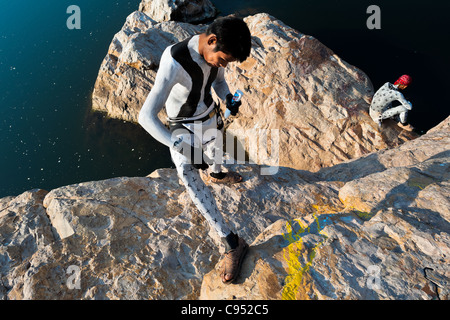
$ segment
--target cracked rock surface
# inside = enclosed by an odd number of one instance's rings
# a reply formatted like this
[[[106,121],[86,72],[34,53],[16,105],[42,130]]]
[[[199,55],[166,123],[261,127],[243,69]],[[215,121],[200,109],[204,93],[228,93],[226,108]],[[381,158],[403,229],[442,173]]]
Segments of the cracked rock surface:
[[[218,236],[198,212],[178,179],[175,169],[160,169],[145,177],[122,177],[76,184],[47,191],[31,190],[14,197],[0,198],[0,299],[448,299],[450,240],[450,137],[450,117],[428,133],[397,148],[381,151],[328,168],[316,173],[282,167],[272,175],[261,175],[261,166],[252,164],[227,165],[228,169],[240,172],[245,181],[233,186],[209,185],[225,218],[251,246],[236,284],[223,286],[219,276],[219,262],[222,250]]]
[[[265,13],[261,13],[244,18],[252,34],[252,47],[250,57],[243,63],[230,63],[225,70],[225,77],[232,93],[239,89],[243,91],[242,105],[238,116],[227,119],[227,135],[235,138],[255,163],[284,166],[302,170],[315,171],[386,148],[392,148],[417,137],[415,133],[400,129],[393,120],[384,121],[383,130],[379,130],[368,114],[370,103],[374,90],[369,77],[361,70],[344,61],[317,39],[293,29],[274,17]],[[207,26],[171,21],[156,22],[141,11],[136,11],[129,15],[123,27],[114,37],[99,70],[92,97],[92,109],[107,113],[111,117],[137,123],[138,115],[153,85],[162,53],[166,47],[205,30]],[[275,135],[278,139],[277,157],[272,156],[271,150],[261,151],[265,141],[260,137]],[[163,123],[167,122],[164,110],[158,115]],[[220,104],[220,99],[214,98]]]

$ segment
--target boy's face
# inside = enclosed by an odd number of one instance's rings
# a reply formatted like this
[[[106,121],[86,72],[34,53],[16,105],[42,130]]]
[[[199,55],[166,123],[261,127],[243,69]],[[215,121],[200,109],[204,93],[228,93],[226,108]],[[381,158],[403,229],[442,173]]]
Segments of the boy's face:
[[[214,34],[210,34],[212,35],[209,35],[207,40],[207,44],[204,51],[203,52],[203,57],[207,63],[211,66],[216,67],[223,67],[225,68],[229,62],[233,62],[237,60],[232,56],[228,54],[221,51],[215,51],[217,40],[216,36]]]

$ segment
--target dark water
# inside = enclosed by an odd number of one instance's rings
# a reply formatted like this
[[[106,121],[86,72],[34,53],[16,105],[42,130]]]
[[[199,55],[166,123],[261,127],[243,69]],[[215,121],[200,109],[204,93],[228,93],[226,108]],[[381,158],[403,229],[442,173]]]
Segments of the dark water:
[[[104,119],[101,115],[90,113],[91,95],[101,62],[105,56],[113,35],[120,30],[127,16],[138,8],[139,0],[96,1],[78,0],[72,1],[1,1],[0,24],[0,81],[1,85],[0,110],[0,196],[15,195],[32,188],[50,189],[69,184],[126,175],[145,175],[156,168],[166,166],[168,152],[138,127],[121,121]],[[81,10],[81,30],[69,30],[65,24],[70,14],[66,14],[67,6],[77,4]]]
[[[143,176],[158,168],[171,166],[168,151],[138,126],[111,119],[90,112],[91,94],[99,68],[112,38],[124,23],[126,16],[138,8],[139,0],[92,1],[82,0],[11,1],[0,0],[0,197],[17,194],[33,188],[50,189],[68,184],[121,176]],[[409,119],[419,132],[424,132],[446,118],[450,112],[445,92],[449,86],[450,63],[448,57],[449,29],[447,25],[450,5],[447,1],[351,1],[300,1],[296,0],[258,1],[214,0],[222,15],[237,13],[243,16],[260,12],[267,12],[302,32],[316,37],[347,61],[365,71],[377,88],[387,81],[393,82],[400,74],[409,73],[415,81],[404,93],[414,106]],[[70,30],[66,27],[67,7],[74,4],[81,8],[81,30]],[[367,30],[367,6],[377,4],[381,9],[381,30]]]

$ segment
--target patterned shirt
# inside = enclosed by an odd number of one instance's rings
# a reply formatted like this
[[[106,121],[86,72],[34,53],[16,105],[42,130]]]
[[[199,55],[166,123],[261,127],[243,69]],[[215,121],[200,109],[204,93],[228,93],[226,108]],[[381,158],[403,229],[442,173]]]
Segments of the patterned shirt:
[[[411,110],[412,106],[410,102],[406,100],[401,92],[399,92],[397,88],[391,83],[387,82],[376,92],[374,96],[370,108],[372,112],[381,113],[388,109],[392,108],[392,101],[399,101],[406,109]]]

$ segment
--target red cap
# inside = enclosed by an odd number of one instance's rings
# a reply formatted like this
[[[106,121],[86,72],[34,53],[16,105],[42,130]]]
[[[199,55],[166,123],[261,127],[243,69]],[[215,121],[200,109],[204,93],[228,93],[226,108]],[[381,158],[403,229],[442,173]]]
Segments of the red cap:
[[[403,75],[393,84],[395,85],[404,84],[402,85],[409,86],[411,84],[412,80],[412,78],[408,75]]]

